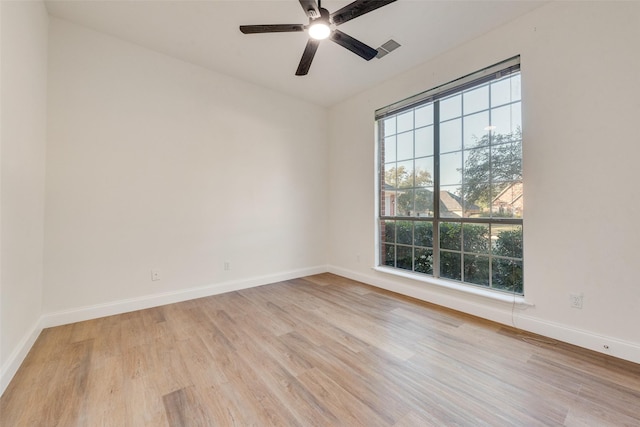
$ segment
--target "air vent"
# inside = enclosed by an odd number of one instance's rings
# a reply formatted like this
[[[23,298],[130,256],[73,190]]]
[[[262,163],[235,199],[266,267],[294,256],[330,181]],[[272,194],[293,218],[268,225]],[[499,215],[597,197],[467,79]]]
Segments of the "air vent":
[[[387,55],[387,54],[400,47],[401,45],[395,41],[391,39],[383,44],[378,48],[377,49],[378,53],[375,57],[379,59]]]

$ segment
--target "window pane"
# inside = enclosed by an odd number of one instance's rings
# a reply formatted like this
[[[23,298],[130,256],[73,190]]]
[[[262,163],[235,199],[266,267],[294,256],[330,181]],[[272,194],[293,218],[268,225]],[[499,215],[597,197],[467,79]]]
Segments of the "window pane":
[[[404,160],[413,158],[414,155],[413,150],[413,132],[405,132],[397,135],[397,160]]]
[[[523,254],[523,250],[522,225],[504,225],[492,224],[491,228],[492,251],[493,255],[517,258],[522,258]]]
[[[440,124],[440,153],[455,151],[462,149],[462,132],[461,119],[457,119]]]
[[[482,142],[487,143],[489,124],[489,111],[483,112],[464,117],[463,122],[464,127],[463,138],[464,148],[466,149],[475,147],[481,144]]]
[[[521,98],[521,75],[518,73],[510,78],[511,88],[511,96],[513,101],[519,101]]]
[[[521,98],[521,77],[519,73],[517,74],[491,83],[491,106],[493,107],[515,101],[519,101]]]
[[[463,205],[462,207],[463,200],[458,191],[460,187],[458,186],[442,186],[440,192],[440,218],[458,218],[462,217],[463,209]]]
[[[508,103],[512,101],[512,97],[511,78],[508,77],[491,83],[491,106],[493,107],[501,105]]]
[[[491,110],[491,128],[494,136],[503,135],[503,138],[508,137],[510,138],[512,133],[516,133],[517,129],[521,126],[520,107],[519,103],[514,105],[508,105],[501,107],[495,108]]]
[[[418,128],[429,125],[433,125],[433,104],[431,103],[429,104],[415,109],[415,127]]]
[[[522,182],[509,182],[505,183],[497,183],[492,186],[494,194],[491,204],[492,216],[496,217],[517,218],[522,218],[524,205],[523,190]]]
[[[397,221],[396,227],[397,243],[400,244],[411,245],[413,242],[413,221]]]
[[[388,266],[395,267],[395,245],[389,244],[383,244],[382,251],[381,250],[382,263],[383,265]]]
[[[441,184],[444,186],[458,184],[462,183],[462,151],[440,155],[440,174]]]
[[[415,163],[415,187],[423,187],[432,185],[434,176],[433,171],[433,157],[425,157],[421,158],[416,158]]]
[[[463,217],[468,218],[473,218],[490,217],[490,210],[485,206],[481,206],[477,201],[468,198],[470,197],[466,195],[463,198]],[[487,183],[487,187],[491,188],[490,187]]]
[[[415,223],[414,230],[414,245],[418,246],[427,247],[433,247],[433,223],[420,221]]]
[[[462,228],[460,223],[447,223],[445,222],[440,224],[439,233],[440,231],[440,248],[461,251],[461,228]]]
[[[415,255],[414,259],[415,271],[420,273],[429,274],[433,274],[433,252],[431,249],[415,248]]]
[[[521,138],[522,125],[521,114],[521,103],[520,102],[512,104],[511,108],[512,114],[512,129],[514,133],[519,138]],[[520,134],[517,133],[520,132]]]
[[[383,124],[384,130],[384,136],[388,136],[392,135],[396,133],[396,120],[395,116],[384,120]]]
[[[391,162],[396,160],[396,137],[394,136],[384,138],[384,162]]]
[[[413,251],[412,247],[401,246],[397,246],[396,249],[397,258],[396,259],[396,267],[401,269],[412,270],[413,268]]]
[[[411,110],[401,114],[397,116],[397,133],[404,132],[413,129],[414,124],[413,123],[413,111]]]
[[[492,179],[495,181],[516,181],[522,179],[522,155],[521,142],[503,144],[491,147],[491,159]]]
[[[445,251],[441,251],[440,256],[440,276],[443,278],[447,278],[457,280],[461,280],[461,254]]]
[[[457,117],[461,116],[461,95],[457,95],[440,100],[440,121],[445,121]]]
[[[484,254],[488,254],[490,249],[490,233],[488,224],[464,224],[463,229],[463,237],[462,235],[464,252],[468,252]]]
[[[464,177],[464,182],[462,188],[462,192],[465,205],[465,216],[479,215],[482,212],[487,212],[488,216],[491,197],[491,187],[490,183],[491,175],[491,152],[489,148],[479,148],[464,151],[464,167],[463,171]]]
[[[434,126],[428,126],[423,128],[415,130],[415,157],[422,157],[432,155],[434,154]]]
[[[413,168],[413,160],[406,161],[397,163],[397,183],[396,187],[400,188],[413,187],[414,185],[413,177],[414,173]]]
[[[380,206],[381,214],[385,216],[395,216],[396,208],[396,199],[397,195],[395,190],[389,189],[382,189],[381,195]]]
[[[471,185],[465,185],[462,187],[463,201],[463,217],[490,217],[489,200],[491,189],[491,185],[487,182],[475,182]]]
[[[489,256],[479,256],[464,254],[464,281],[475,284],[485,286],[489,286]]]
[[[487,84],[476,89],[470,90],[463,93],[463,111],[465,115],[473,113],[481,110],[485,110],[489,108],[489,87]]]
[[[493,258],[492,263],[492,287],[503,290],[520,294],[523,292],[523,270],[521,261],[510,260],[497,258]]]
[[[397,188],[397,164],[393,162],[391,163],[384,164],[385,184],[393,189]]]
[[[414,189],[404,189],[397,192],[396,211],[396,216],[411,216],[415,215],[414,206]]]
[[[426,188],[421,188],[415,189],[414,194],[414,204],[415,216],[422,217],[432,217],[434,213],[433,210],[433,187],[428,187]]]
[[[381,221],[381,236],[384,242],[391,243],[395,243],[395,221],[391,220]]]

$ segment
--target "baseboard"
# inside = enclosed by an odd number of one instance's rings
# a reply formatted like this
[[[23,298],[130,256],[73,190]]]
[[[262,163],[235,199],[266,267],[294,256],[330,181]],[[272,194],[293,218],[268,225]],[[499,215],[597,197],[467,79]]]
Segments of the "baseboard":
[[[107,303],[88,306],[44,314],[41,319],[43,328],[56,326],[113,315],[175,303],[258,286],[326,272],[327,266],[316,266],[308,268],[300,269],[274,274],[217,283],[201,287],[192,288],[169,292],[149,295]]]
[[[0,381],[0,396],[2,395],[27,355],[43,328],[51,327],[144,309],[194,299],[268,284],[292,279],[327,272],[327,266],[316,266],[308,268],[287,271],[280,273],[217,283],[205,286],[164,293],[149,295],[107,303],[82,307],[50,313],[43,314],[32,328],[24,337],[1,368]]]
[[[389,279],[377,274],[369,275],[343,268],[330,265],[327,270],[332,273],[384,289],[401,294],[510,326],[584,348],[640,364],[640,344],[600,335],[587,331],[533,317],[526,314],[526,308],[514,310],[514,305],[506,303],[501,303],[484,304],[477,299],[451,291],[434,291],[432,287],[407,284],[399,280]]]
[[[7,360],[0,369],[0,397],[2,395],[23,362],[31,348],[35,342],[43,328],[41,325],[41,319],[39,319],[24,336],[18,344]]]
[[[636,363],[640,364],[640,345],[627,341],[612,337],[600,335],[587,331],[552,322],[546,321],[528,316],[523,315],[518,318],[517,325],[520,329],[535,333],[584,348]]]

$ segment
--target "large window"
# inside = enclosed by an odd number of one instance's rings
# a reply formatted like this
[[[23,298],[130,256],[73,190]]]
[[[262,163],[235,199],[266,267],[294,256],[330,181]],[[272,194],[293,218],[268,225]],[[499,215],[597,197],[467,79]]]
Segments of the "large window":
[[[519,57],[507,61],[383,109],[377,111],[379,166],[379,265],[417,274],[457,281],[502,291],[523,294],[523,197],[521,103]]]

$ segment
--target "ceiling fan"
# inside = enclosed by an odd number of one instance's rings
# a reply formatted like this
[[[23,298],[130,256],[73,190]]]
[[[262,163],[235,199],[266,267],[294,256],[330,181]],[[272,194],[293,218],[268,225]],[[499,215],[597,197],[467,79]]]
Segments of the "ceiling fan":
[[[335,28],[341,24],[391,3],[397,0],[357,0],[333,13],[321,7],[320,0],[298,0],[309,18],[309,25],[296,24],[240,25],[240,31],[245,34],[271,33],[278,32],[301,32],[307,30],[310,36],[295,74],[299,76],[306,75],[310,67],[321,40],[328,38],[339,45],[347,49],[368,61],[377,55],[377,50]]]

